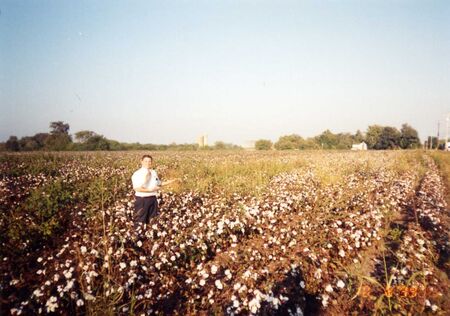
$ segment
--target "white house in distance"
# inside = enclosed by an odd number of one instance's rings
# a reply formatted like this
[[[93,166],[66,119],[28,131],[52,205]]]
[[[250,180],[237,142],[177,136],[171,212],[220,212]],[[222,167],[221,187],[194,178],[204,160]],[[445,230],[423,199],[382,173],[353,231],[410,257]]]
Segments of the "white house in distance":
[[[366,143],[364,142],[362,142],[358,144],[353,144],[351,150],[367,150],[368,148]]]

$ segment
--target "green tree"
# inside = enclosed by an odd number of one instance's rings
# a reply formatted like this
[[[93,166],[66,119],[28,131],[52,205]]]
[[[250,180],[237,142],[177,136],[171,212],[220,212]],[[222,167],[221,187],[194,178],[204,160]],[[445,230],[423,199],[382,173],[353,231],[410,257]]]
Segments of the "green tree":
[[[7,150],[12,151],[19,151],[20,147],[18,139],[16,136],[10,136],[8,140],[6,142],[5,146]]]
[[[216,141],[214,145],[214,148],[220,150],[226,149],[227,146],[226,145],[223,141]]]
[[[366,142],[368,146],[369,149],[382,149],[377,147],[379,147],[380,137],[383,130],[383,127],[379,125],[372,125],[368,127],[366,134]]]
[[[400,145],[401,134],[400,133],[397,128],[387,126],[383,128],[381,134],[380,133],[379,143],[377,143],[377,147],[380,147],[377,149],[394,149],[399,147]]]
[[[50,123],[51,134],[67,134],[68,136],[68,132],[70,128],[69,124],[65,123],[62,121],[56,121]]]
[[[45,148],[49,150],[59,151],[68,149],[68,148],[72,142],[70,136],[66,134],[53,134],[49,135],[45,140]]]
[[[314,138],[309,138],[305,140],[303,140],[300,144],[300,145],[299,149],[303,150],[320,149],[321,147],[319,143],[318,143],[316,138],[312,137]]]
[[[32,151],[40,149],[41,147],[38,142],[33,138],[35,137],[25,136],[27,137],[22,137],[19,141],[20,149],[26,151]]]
[[[353,142],[356,143],[360,143],[364,141],[364,137],[363,133],[359,130],[357,130],[357,131],[353,137]]]
[[[110,145],[108,141],[104,136],[100,135],[94,135],[87,140],[85,144],[87,150],[108,150],[110,149]]]
[[[292,135],[281,136],[274,146],[277,150],[282,150],[299,149],[303,141],[302,137],[296,134],[290,134]]]
[[[319,145],[320,143],[321,148],[326,149],[334,149],[337,147],[338,141],[338,140],[335,134],[334,134],[329,130],[325,130],[325,131],[320,134],[320,135],[316,137],[316,141]]]
[[[84,143],[86,142],[92,137],[98,134],[94,133],[96,132],[85,130],[81,131],[80,131],[76,133],[75,134],[75,140],[79,141],[80,143]]]
[[[262,139],[255,141],[255,149],[260,150],[268,150],[272,149],[273,144],[272,141],[263,139]]]
[[[419,148],[421,145],[419,137],[417,131],[409,125],[405,123],[405,124],[402,125],[400,132],[401,133],[400,140],[400,147],[404,149],[413,148]]]
[[[34,135],[33,138],[39,145],[39,148],[43,148],[45,145],[45,141],[50,134],[48,133],[38,133]]]

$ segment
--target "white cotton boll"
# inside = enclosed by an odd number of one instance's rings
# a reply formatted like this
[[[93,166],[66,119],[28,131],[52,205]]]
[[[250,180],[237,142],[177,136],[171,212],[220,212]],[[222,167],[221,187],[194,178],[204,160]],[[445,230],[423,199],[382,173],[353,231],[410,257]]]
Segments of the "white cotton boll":
[[[214,265],[212,265],[211,268],[211,272],[213,275],[217,273],[218,267]]]
[[[87,248],[85,246],[81,246],[80,249],[82,254],[85,254],[87,252]]]
[[[215,286],[220,290],[223,289],[223,286],[220,280],[216,280],[215,282]]]
[[[199,283],[200,286],[204,286],[206,282],[205,281],[204,279],[201,279]]]
[[[333,292],[333,286],[332,288],[331,284],[327,284],[327,286],[325,288],[326,291],[330,293]]]
[[[323,294],[322,297],[322,305],[325,307],[327,307],[328,303],[329,296],[327,294]]]
[[[337,285],[339,288],[343,288],[345,285],[345,284],[342,280],[338,280]]]

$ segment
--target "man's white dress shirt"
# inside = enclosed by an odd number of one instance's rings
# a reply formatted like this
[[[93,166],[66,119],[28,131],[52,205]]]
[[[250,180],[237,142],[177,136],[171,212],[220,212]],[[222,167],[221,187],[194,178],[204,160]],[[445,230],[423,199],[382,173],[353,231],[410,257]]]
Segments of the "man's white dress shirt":
[[[150,169],[151,175],[148,181],[145,181],[146,176],[148,172],[147,168],[143,167],[134,172],[132,176],[132,180],[133,188],[140,187],[142,187],[146,189],[153,189],[158,185],[159,179],[158,181],[158,176],[155,170],[151,169],[151,171]],[[135,196],[142,197],[156,196],[158,192],[135,192]]]

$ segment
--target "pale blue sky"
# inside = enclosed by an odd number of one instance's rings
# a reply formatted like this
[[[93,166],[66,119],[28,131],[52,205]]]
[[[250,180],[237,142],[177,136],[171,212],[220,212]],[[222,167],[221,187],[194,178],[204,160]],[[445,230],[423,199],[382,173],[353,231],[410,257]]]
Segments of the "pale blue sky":
[[[276,140],[279,136],[294,133],[307,137],[317,135],[327,128],[335,132],[354,132],[374,123],[399,127],[405,121],[417,129],[422,139],[437,132],[437,121],[441,119],[441,136],[444,132],[446,113],[450,112],[450,1],[58,1],[0,1],[0,141],[4,141],[11,135],[24,136],[47,131],[50,121],[62,120],[70,124],[70,133],[87,129],[120,141],[148,143],[193,143],[202,132],[208,134],[210,142],[218,140],[239,144],[262,138]]]

